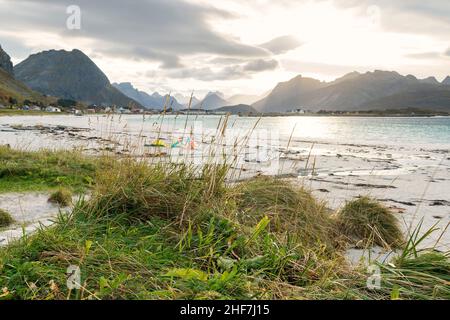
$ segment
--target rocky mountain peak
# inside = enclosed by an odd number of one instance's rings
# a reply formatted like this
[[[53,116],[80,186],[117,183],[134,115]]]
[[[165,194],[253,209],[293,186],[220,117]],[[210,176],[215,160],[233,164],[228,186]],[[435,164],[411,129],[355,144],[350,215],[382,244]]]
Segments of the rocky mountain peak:
[[[2,69],[12,76],[14,76],[13,64],[12,63],[9,55],[3,50],[1,46],[0,47],[0,68]]]

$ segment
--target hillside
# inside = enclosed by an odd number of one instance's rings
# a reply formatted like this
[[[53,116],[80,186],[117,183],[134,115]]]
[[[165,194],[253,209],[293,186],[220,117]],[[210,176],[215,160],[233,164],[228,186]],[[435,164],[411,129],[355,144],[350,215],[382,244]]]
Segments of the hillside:
[[[10,105],[14,100],[21,104],[25,100],[29,100],[33,102],[40,103],[45,103],[50,99],[44,97],[40,94],[33,91],[24,84],[14,78],[13,65],[8,54],[0,47],[0,103],[4,105]]]
[[[40,103],[44,103],[49,102],[50,98],[45,97],[38,93],[31,90],[26,85],[21,82],[16,80],[10,75],[4,71],[5,70],[0,69],[0,103],[4,105],[10,104],[10,98],[15,99],[18,103],[22,103],[25,100],[29,100],[33,102]]]
[[[289,81],[281,83],[279,83],[267,97],[253,104],[253,107],[260,112],[284,112],[293,109],[297,109],[305,103],[305,99],[309,93],[325,86],[325,83],[319,81],[311,78],[305,78],[300,75]]]
[[[386,97],[373,101],[361,106],[360,110],[373,110],[390,109],[413,108],[426,110],[445,111],[450,111],[450,90],[440,89],[433,89],[429,90],[418,90],[420,91],[402,93]]]
[[[63,50],[58,51],[51,50],[32,55],[25,60],[14,67],[15,77],[30,87],[30,88],[43,94],[55,96],[61,98],[82,101],[89,104],[127,106],[131,104],[138,106],[141,105],[125,95],[111,85],[107,77],[95,64],[91,59],[82,52],[78,50],[67,51]]]
[[[255,109],[252,106],[243,104],[238,104],[240,105],[228,106],[223,107],[216,109],[215,109],[212,111],[219,112],[225,112],[233,114],[237,114],[242,113],[247,114],[251,113],[254,114],[258,114],[259,112]]]

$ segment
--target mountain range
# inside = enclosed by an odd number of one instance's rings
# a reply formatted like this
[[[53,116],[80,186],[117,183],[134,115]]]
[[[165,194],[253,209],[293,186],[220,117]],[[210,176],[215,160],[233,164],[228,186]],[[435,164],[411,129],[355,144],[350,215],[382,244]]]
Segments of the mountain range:
[[[128,97],[111,85],[107,77],[96,65],[89,57],[79,50],[74,50],[70,51],[60,50],[58,51],[54,50],[46,51],[31,55],[25,60],[14,67],[14,73],[17,79],[21,81],[34,90],[43,94],[71,100],[80,101],[89,104],[127,106],[133,105],[139,107],[139,103]]]
[[[201,100],[193,97],[191,107],[212,110],[229,106],[249,105],[259,113],[280,113],[295,109],[303,109],[315,112],[322,110],[333,111],[356,111],[413,108],[441,111],[450,111],[450,75],[440,83],[435,77],[419,79],[412,75],[403,76],[396,71],[377,71],[363,73],[353,72],[330,82],[325,82],[299,75],[291,80],[277,84],[273,90],[263,98],[249,95],[236,95],[226,98],[221,92],[210,92]],[[51,50],[34,54],[14,67],[8,54],[0,46],[0,103],[14,99],[21,101],[32,98],[35,102],[46,101],[46,96],[75,100],[89,104],[145,107],[155,109],[162,109],[164,105],[175,110],[186,108],[190,98],[179,94],[170,97],[157,93],[149,94],[137,89],[129,82],[111,84],[108,78],[87,55],[76,49],[71,51],[59,50]]]
[[[360,111],[374,109],[384,109],[421,108],[425,109],[450,111],[450,76],[440,83],[433,77],[425,79],[418,79],[411,75],[403,76],[396,72],[378,71],[362,73],[353,72],[331,82],[322,82],[315,79],[298,76],[286,82],[279,83],[268,96],[252,105],[257,111],[269,113],[284,112],[295,109],[303,109],[315,112],[320,110],[337,111]]]
[[[160,95],[157,91],[151,95],[143,91],[134,88],[132,84],[128,82],[124,83],[113,83],[113,86],[130,98],[131,98],[140,103],[144,108],[149,109],[155,109],[162,110],[165,105],[167,109],[170,108],[177,110],[182,109],[184,106],[178,102],[176,98],[168,95]]]

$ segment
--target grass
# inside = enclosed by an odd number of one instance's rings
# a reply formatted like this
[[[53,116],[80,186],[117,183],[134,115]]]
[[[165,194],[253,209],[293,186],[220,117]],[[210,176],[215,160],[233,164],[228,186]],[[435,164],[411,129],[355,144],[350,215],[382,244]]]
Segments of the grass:
[[[322,202],[316,200],[308,190],[280,179],[260,177],[238,183],[228,183],[226,166],[207,165],[201,168],[183,164],[153,163],[129,159],[108,161],[107,167],[94,164],[89,173],[92,178],[90,199],[77,202],[70,215],[60,214],[54,226],[40,230],[15,242],[0,250],[0,288],[4,288],[2,299],[392,299],[448,299],[449,255],[431,250],[421,252],[416,248],[422,240],[416,231],[406,243],[402,254],[391,264],[378,264],[382,278],[381,289],[369,290],[366,285],[367,277],[365,266],[353,267],[346,263],[341,223],[348,217],[341,215],[336,220]],[[69,265],[79,266],[81,271],[81,289],[71,290],[66,287],[66,270]],[[83,163],[92,163],[92,159],[80,156],[64,164],[68,177]],[[45,157],[40,153],[21,153],[45,163]],[[68,159],[65,154],[46,153],[46,157],[53,159]],[[378,232],[383,233],[385,224],[376,224]],[[76,179],[70,179],[78,186],[87,186]],[[367,206],[363,215],[371,213],[372,206]]]
[[[50,202],[55,203],[63,207],[66,207],[72,204],[72,193],[69,189],[65,188],[61,188],[51,194],[48,200]]]
[[[107,165],[106,160],[82,156],[79,151],[60,151],[56,152],[48,151],[30,152],[26,151],[14,150],[6,146],[0,146],[0,193],[9,192],[40,191],[49,190],[53,190],[63,187],[69,188],[76,192],[81,192],[92,185],[95,177],[95,173],[98,167]]]
[[[14,223],[14,219],[12,217],[10,213],[2,209],[0,209],[0,228],[7,227],[13,223]]]
[[[365,246],[373,244],[386,247],[398,247],[404,243],[403,235],[396,218],[390,210],[378,202],[367,197],[361,197],[361,198],[348,202],[340,211],[338,215],[338,225],[343,234],[350,238],[361,242]]]
[[[9,109],[8,109],[0,109],[0,116],[18,116],[25,115],[34,116],[47,115],[45,116],[52,115],[57,115],[66,114],[64,113],[53,113],[44,111],[30,110]]]

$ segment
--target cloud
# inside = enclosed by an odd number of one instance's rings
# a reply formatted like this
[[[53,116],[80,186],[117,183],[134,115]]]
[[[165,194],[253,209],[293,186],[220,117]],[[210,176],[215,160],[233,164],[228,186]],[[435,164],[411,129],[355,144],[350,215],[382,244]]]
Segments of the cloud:
[[[446,57],[450,57],[450,49],[449,47],[445,53],[444,53]]]
[[[275,60],[269,60],[257,59],[241,64],[230,65],[219,68],[214,68],[214,66],[187,68],[172,71],[167,75],[172,78],[185,79],[189,78],[204,81],[233,80],[246,78],[250,78],[254,74],[261,72],[273,70],[278,67],[279,63]]]
[[[282,54],[295,49],[302,45],[302,43],[298,41],[298,39],[293,36],[287,35],[275,38],[270,41],[260,45],[260,47],[264,48],[270,51],[275,54]]]
[[[272,70],[277,68],[279,64],[278,61],[272,59],[270,60],[257,59],[246,64],[243,68],[244,71],[257,72]]]
[[[426,1],[420,0],[398,0],[394,1],[390,0],[332,0],[335,5],[342,8],[351,8],[360,10],[360,14],[369,14],[368,9],[375,7],[379,9],[381,27],[388,31],[407,33],[420,33],[442,38],[448,38],[450,31],[450,6],[448,0],[430,0]],[[321,1],[329,1],[327,0],[318,0]]]
[[[441,58],[442,54],[439,52],[423,52],[419,53],[414,53],[406,55],[407,58],[418,59],[423,59],[425,60],[430,59],[437,59]]]
[[[181,0],[126,0],[101,0],[97,1],[83,0],[0,0],[0,21],[2,21],[2,29],[15,32],[20,36],[30,31],[52,33],[76,43],[80,40],[86,40],[93,44],[92,50],[99,53],[120,55],[127,58],[153,60],[160,61],[163,68],[180,68],[182,57],[201,53],[214,54],[231,57],[260,58],[271,55],[264,49],[256,46],[243,43],[233,38],[214,31],[210,23],[211,20],[233,19],[233,15],[226,11],[217,9],[211,6],[195,4]],[[66,7],[75,3],[81,8],[81,30],[70,30],[66,28]]]

